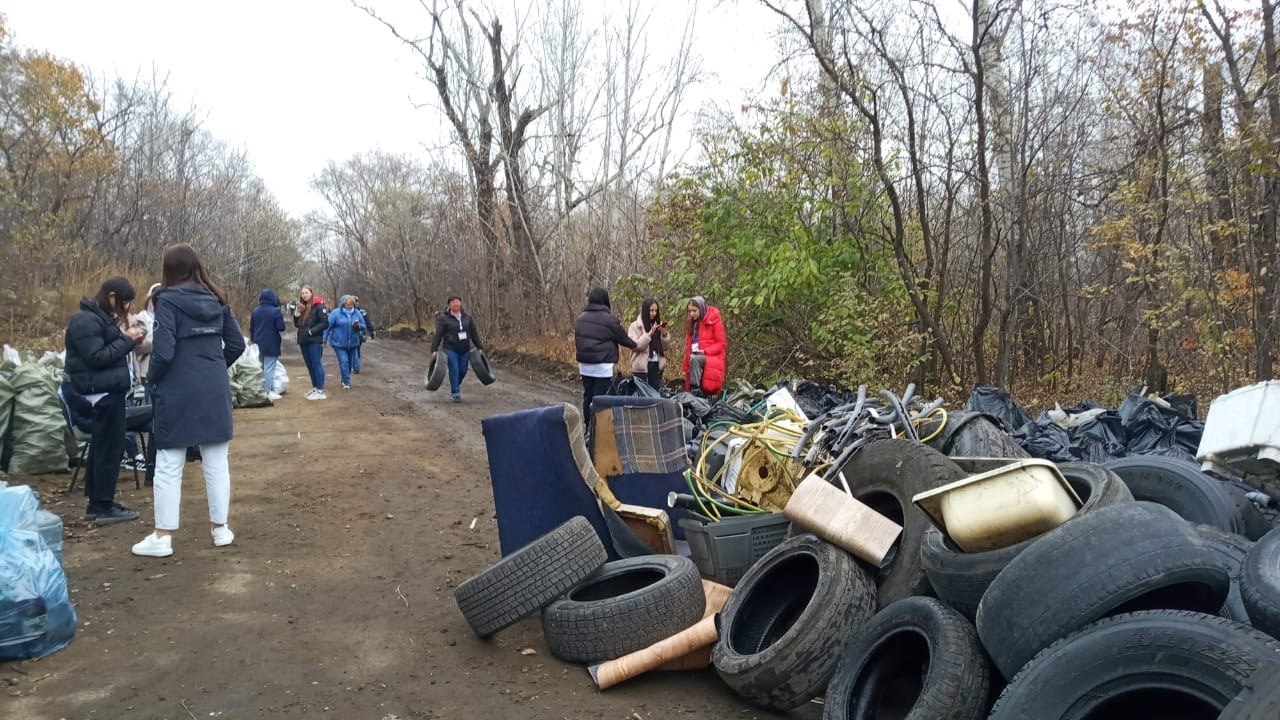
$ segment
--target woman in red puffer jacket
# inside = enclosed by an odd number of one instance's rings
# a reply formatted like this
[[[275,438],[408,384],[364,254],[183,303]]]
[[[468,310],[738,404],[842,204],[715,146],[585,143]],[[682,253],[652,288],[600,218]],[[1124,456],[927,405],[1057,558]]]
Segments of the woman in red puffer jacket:
[[[694,296],[687,306],[685,349],[683,368],[686,381],[686,390],[699,389],[708,395],[718,394],[723,389],[727,364],[727,339],[720,312],[715,306],[708,306],[703,296]]]

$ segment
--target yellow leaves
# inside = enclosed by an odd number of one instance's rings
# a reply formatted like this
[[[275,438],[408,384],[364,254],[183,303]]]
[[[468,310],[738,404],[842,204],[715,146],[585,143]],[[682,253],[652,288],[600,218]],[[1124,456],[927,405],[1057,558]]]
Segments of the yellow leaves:
[[[1243,301],[1251,301],[1258,294],[1262,292],[1262,288],[1254,282],[1251,274],[1236,268],[1226,268],[1218,273],[1219,298],[1224,304],[1234,305]]]

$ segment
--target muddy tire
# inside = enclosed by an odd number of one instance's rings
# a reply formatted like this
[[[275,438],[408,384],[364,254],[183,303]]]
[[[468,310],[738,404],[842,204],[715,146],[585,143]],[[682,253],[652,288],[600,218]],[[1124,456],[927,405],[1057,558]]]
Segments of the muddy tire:
[[[442,356],[443,351],[439,351],[433,354],[427,369],[425,379],[425,388],[429,391],[436,391],[441,385],[448,373],[447,363]]]
[[[1254,545],[1247,554],[1241,578],[1241,594],[1246,609],[1254,627],[1274,637],[1280,638],[1280,528],[1267,534]]]
[[[948,540],[937,528],[930,526],[923,537],[921,552],[922,565],[937,596],[970,619],[975,617],[980,600],[988,587],[1001,570],[1037,538],[1032,538],[1014,545],[985,552],[965,553]],[[1081,499],[1082,506],[1068,522],[1102,508],[1133,500],[1131,493],[1120,478],[1102,466],[1089,463],[1063,463],[1058,466],[1071,487]]]
[[[1109,615],[1148,609],[1188,610],[1216,615],[1227,597],[1230,582],[1218,559],[1188,524],[1166,508],[1145,501],[1109,506],[1062,525],[1038,538],[996,576],[979,604],[976,625],[983,644],[1005,678],[1012,678],[1035,654],[1083,626]]]
[[[1031,457],[1029,453],[1010,435],[1001,428],[999,424],[985,415],[980,415],[967,421],[951,435],[944,453],[949,456],[966,457],[986,457],[1018,459]]]
[[[455,601],[467,622],[479,637],[486,638],[544,607],[605,564],[607,553],[594,529],[584,517],[576,516],[545,535],[508,555],[484,571],[459,584],[454,591]]]
[[[989,720],[1045,720],[1049,718],[1216,718],[1250,683],[1250,678],[1280,652],[1280,643],[1246,626],[1222,618],[1191,612],[1158,610],[1132,613],[1109,618],[1088,626],[1039,653],[1007,687],[993,709]],[[1273,720],[1276,714],[1256,716]]]
[[[935,598],[912,597],[893,604],[878,613],[854,635],[828,687],[824,700],[823,720],[859,720],[863,718],[895,717],[910,720],[982,720],[986,715],[990,682],[990,666],[972,623]]]
[[[1219,716],[1218,720],[1274,720],[1280,717],[1280,684],[1275,683],[1275,678],[1280,676],[1280,665],[1269,665],[1254,672],[1244,688]]]
[[[487,356],[479,352],[471,352],[469,355],[469,363],[474,375],[482,384],[486,386],[495,382],[495,378]]]
[[[1168,507],[1189,522],[1210,525],[1228,532],[1244,534],[1243,522],[1232,499],[1220,481],[1202,472],[1195,463],[1173,457],[1143,455],[1120,458],[1106,462],[1106,466],[1122,478],[1136,499],[1157,503]]]
[[[1248,553],[1254,544],[1241,536],[1225,532],[1209,525],[1193,525],[1195,531],[1212,551],[1218,560],[1222,569],[1227,572],[1232,581],[1226,601],[1218,613],[1221,616],[1246,625],[1252,624],[1242,598],[1241,585],[1244,564]]]
[[[904,440],[881,440],[868,445],[845,464],[843,472],[855,498],[904,527],[894,553],[874,574],[877,585],[877,606],[882,608],[907,597],[918,595],[931,595],[932,591],[921,561],[921,546],[926,530],[933,526],[928,517],[910,502],[913,496],[963,478],[965,474],[961,468],[941,453],[920,443]]]
[[[721,679],[740,696],[757,706],[780,711],[797,707],[823,692],[835,669],[847,641],[874,614],[876,590],[870,575],[846,552],[808,533],[787,539],[750,568],[734,590],[720,616],[720,638],[712,651],[712,660]]]
[[[688,558],[671,555],[651,555],[609,562],[594,574],[578,583],[542,610],[542,627],[549,651],[561,660],[588,664],[617,658],[655,643],[691,626],[702,617],[705,607],[705,595],[696,565]]]

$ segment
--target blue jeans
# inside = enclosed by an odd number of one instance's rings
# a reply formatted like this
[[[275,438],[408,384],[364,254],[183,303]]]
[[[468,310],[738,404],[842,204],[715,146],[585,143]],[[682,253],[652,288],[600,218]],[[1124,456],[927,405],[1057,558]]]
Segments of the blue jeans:
[[[359,374],[362,368],[361,363],[361,351],[363,342],[360,344],[350,349],[351,353],[351,368],[354,373]]]
[[[322,344],[312,343],[299,345],[300,349],[310,377],[313,388],[323,390],[325,381],[325,376],[322,361]]]
[[[350,386],[353,355],[359,351],[353,348],[333,346],[333,349],[338,361],[342,384]]]
[[[265,390],[268,394],[274,393],[276,368],[278,361],[277,357],[262,356],[261,360],[264,376],[264,384]]]
[[[465,377],[469,364],[469,351],[457,351],[445,348],[448,364],[449,375],[451,394],[455,396],[460,395],[460,386],[462,381]]]

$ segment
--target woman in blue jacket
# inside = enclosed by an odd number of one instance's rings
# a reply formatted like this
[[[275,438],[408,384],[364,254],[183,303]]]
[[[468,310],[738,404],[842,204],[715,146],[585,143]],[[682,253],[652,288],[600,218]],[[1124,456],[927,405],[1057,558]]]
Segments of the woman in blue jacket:
[[[285,329],[284,319],[280,310],[278,296],[271,289],[263,289],[260,294],[259,305],[251,314],[250,335],[252,342],[258,346],[264,377],[265,391],[273,401],[280,397],[275,390],[275,378],[278,359],[281,354],[282,344],[281,334]]]
[[[340,301],[340,306],[330,313],[327,328],[324,335],[324,341],[331,345],[338,360],[343,389],[351,389],[351,372],[361,341],[361,334],[365,329],[363,317],[355,307],[353,296],[344,294]]]
[[[172,532],[178,529],[182,479],[188,447],[199,446],[207,492],[213,544],[218,547],[230,545],[235,536],[227,525],[230,495],[228,452],[232,433],[232,403],[227,369],[245,350],[244,338],[223,293],[215,286],[195,251],[188,245],[177,245],[166,251],[163,260],[163,289],[156,295],[153,351],[149,373],[153,403],[153,442],[157,449],[154,485],[155,531],[133,546],[132,554],[153,557],[172,556]]]

